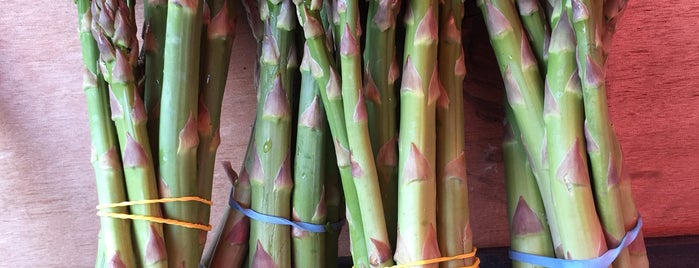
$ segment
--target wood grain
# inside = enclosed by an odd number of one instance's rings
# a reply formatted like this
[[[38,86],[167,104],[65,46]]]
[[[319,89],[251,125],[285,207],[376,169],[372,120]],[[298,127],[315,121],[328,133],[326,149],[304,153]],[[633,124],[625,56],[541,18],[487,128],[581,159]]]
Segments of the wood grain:
[[[93,174],[89,161],[88,127],[83,93],[81,89],[80,60],[76,13],[72,1],[35,1],[31,6],[20,0],[5,0],[0,2],[0,85],[0,260],[0,267],[87,267],[93,265],[98,222],[94,208],[96,197]],[[633,178],[634,195],[645,222],[644,230],[647,237],[692,234],[699,234],[699,92],[699,34],[695,31],[699,23],[699,2],[692,0],[671,1],[634,0],[629,3],[629,8],[620,24],[609,62],[608,81],[612,119],[625,152],[627,168]],[[502,85],[480,18],[471,18],[472,28],[467,49],[469,73],[466,83],[466,121],[469,183],[475,244],[480,247],[503,246],[508,244],[501,150]],[[245,22],[241,19],[235,42],[223,112],[224,118],[219,159],[241,163],[254,112],[255,97],[252,80],[255,44]],[[213,223],[217,225],[230,187],[217,166],[215,181]]]

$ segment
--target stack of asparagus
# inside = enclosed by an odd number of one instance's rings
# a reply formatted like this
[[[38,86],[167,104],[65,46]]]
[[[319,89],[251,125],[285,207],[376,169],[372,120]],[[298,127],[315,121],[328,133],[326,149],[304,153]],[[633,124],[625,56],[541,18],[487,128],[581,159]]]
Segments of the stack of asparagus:
[[[621,151],[609,119],[606,99],[604,67],[615,26],[627,1],[606,0],[553,0],[547,1],[525,0],[479,0],[505,85],[507,98],[504,150],[505,155],[509,212],[512,246],[514,250],[539,255],[578,260],[596,258],[611,248],[617,247],[626,233],[636,225],[638,216],[630,191],[630,180],[622,164]],[[612,267],[645,267],[649,266],[641,233],[629,248],[622,251],[615,261]],[[524,263],[514,263],[518,267],[530,267]]]
[[[93,152],[93,164],[96,175],[100,205],[108,205],[125,201],[140,201],[174,197],[189,197],[210,198],[216,150],[220,141],[219,131],[221,103],[226,80],[235,23],[235,6],[231,0],[193,0],[145,1],[145,24],[143,28],[143,47],[139,49],[135,13],[135,1],[113,0],[78,0],[79,27],[85,68],[84,87],[87,97]],[[190,202],[167,202],[162,207],[156,203],[133,205],[129,207],[119,206],[102,210],[99,250],[96,267],[195,267],[199,264],[207,234],[202,230],[174,224],[161,224],[160,218],[203,226],[209,225],[209,205]],[[129,218],[130,214],[151,218],[129,222],[121,218]]]

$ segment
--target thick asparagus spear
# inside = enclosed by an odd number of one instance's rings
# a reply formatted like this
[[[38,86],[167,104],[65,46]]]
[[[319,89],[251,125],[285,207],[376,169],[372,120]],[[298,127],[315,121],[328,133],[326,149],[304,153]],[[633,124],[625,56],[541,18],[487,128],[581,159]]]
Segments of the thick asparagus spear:
[[[554,24],[549,52],[549,58],[545,92],[544,117],[546,132],[547,149],[545,157],[548,161],[550,169],[551,189],[555,203],[553,214],[546,214],[550,218],[556,218],[561,242],[561,251],[567,259],[588,259],[597,257],[604,253],[607,248],[601,226],[595,208],[585,152],[583,125],[584,114],[580,81],[578,76],[575,56],[576,46],[574,33],[568,14],[568,8],[561,2],[557,2],[554,10],[561,12]]]
[[[151,147],[151,152],[158,152],[158,148],[161,91],[162,93],[163,64],[167,11],[167,0],[156,0],[154,1],[144,1],[144,20],[143,39],[144,41],[143,48],[145,55],[145,74],[144,99],[148,120],[147,124],[149,139]],[[154,158],[154,164],[157,169],[157,158]]]
[[[517,251],[543,256],[553,257],[554,253],[552,241],[542,199],[524,147],[521,141],[521,134],[515,121],[513,112],[506,100],[505,102],[506,115],[504,127],[503,148],[507,197],[507,206],[510,229],[511,249]],[[519,262],[513,262],[513,267],[521,268],[528,267],[539,267],[530,264]]]
[[[83,78],[83,89],[85,93],[87,103],[92,150],[91,159],[95,175],[99,204],[103,205],[122,202],[127,200],[123,174],[116,135],[114,126],[110,118],[109,92],[106,84],[97,67],[99,52],[95,41],[91,34],[90,28],[92,17],[90,11],[90,0],[77,0],[78,19],[83,60],[85,68]],[[121,263],[126,266],[135,266],[135,262],[132,243],[130,221],[107,217],[100,217],[100,223],[101,227],[99,236],[98,259],[108,259],[113,263]],[[128,208],[121,207],[103,210],[104,212],[128,214]]]
[[[574,0],[572,4],[572,16],[576,33],[578,72],[581,77],[586,116],[585,125],[588,153],[590,160],[595,198],[600,219],[605,232],[607,245],[611,247],[617,247],[628,229],[634,226],[637,219],[637,212],[630,191],[630,182],[623,171],[623,166],[621,152],[608,115],[606,96],[606,90],[604,82],[605,63],[604,40],[599,40],[597,36],[606,35],[604,28],[605,23],[604,8],[602,0]],[[647,266],[647,259],[644,248],[641,254],[635,254],[633,263],[628,250],[623,250],[614,263],[614,267],[642,267]],[[644,240],[641,235],[637,240]],[[634,249],[645,247],[630,247]]]
[[[529,42],[536,57],[540,72],[545,73],[548,56],[548,47],[550,40],[550,30],[546,19],[546,15],[538,0],[518,0],[516,1],[522,24],[526,31]]]
[[[519,127],[522,134],[522,142],[526,150],[538,185],[547,215],[553,215],[553,201],[550,188],[551,182],[548,163],[542,154],[546,149],[543,116],[543,88],[542,77],[538,69],[534,55],[524,35],[522,26],[517,16],[516,10],[513,2],[506,0],[478,0],[485,19],[490,38],[505,85],[508,101],[514,113],[515,121]],[[557,218],[548,216],[548,221],[555,250],[560,246]],[[560,251],[556,250],[556,257],[564,257]]]
[[[341,28],[339,33],[340,45],[340,63],[343,107],[350,152],[350,160],[352,173],[357,191],[364,196],[359,203],[364,228],[365,240],[371,266],[389,266],[393,265],[391,246],[388,238],[377,173],[369,136],[366,107],[362,90],[362,78],[361,51],[359,43],[359,8],[357,0],[341,0],[337,2]]]
[[[236,18],[236,6],[232,0],[209,0],[208,4],[212,17],[205,36],[202,33],[203,45],[202,49],[201,66],[198,117],[199,146],[197,150],[198,176],[197,174],[199,196],[205,199],[210,199],[211,195],[216,154],[217,149],[220,142],[220,128],[221,108],[235,32]],[[205,206],[199,211],[200,215],[199,223],[209,224],[210,206]]]
[[[157,199],[158,195],[155,175],[146,127],[146,115],[143,102],[136,90],[133,68],[136,64],[136,60],[138,56],[138,46],[136,37],[135,20],[125,1],[110,2],[100,1],[94,1],[91,6],[92,20],[92,32],[100,51],[100,67],[105,80],[110,84],[111,114],[116,126],[123,160],[127,191],[129,200],[138,200]],[[167,267],[167,262],[163,237],[163,228],[161,224],[144,221],[133,221],[135,246],[137,253],[136,260],[137,266],[150,267]],[[160,217],[161,213],[159,205],[136,205],[130,207],[133,214]]]
[[[291,138],[291,93],[293,76],[288,71],[294,38],[293,30],[297,22],[293,21],[294,7],[289,0],[283,1],[267,1],[260,4],[260,17],[264,24],[260,62],[260,73],[258,90],[257,119],[255,129],[256,154],[261,166],[260,172],[252,172],[250,176],[252,193],[251,208],[260,213],[287,218],[291,217],[291,208],[290,204],[292,187]],[[287,267],[291,265],[291,235],[289,226],[276,225],[257,221],[251,221],[250,247],[248,258],[253,267]]]
[[[198,0],[170,0],[168,4],[167,25],[164,52],[163,84],[161,102],[161,111],[168,111],[161,114],[159,140],[159,164],[161,190],[161,197],[199,196],[197,177],[197,148],[200,140],[197,131],[197,102],[198,96],[200,43],[202,24],[202,3]],[[203,231],[168,224],[165,229],[169,261],[170,265],[181,267],[196,267],[199,263],[204,246],[202,237],[206,235]],[[198,212],[202,204],[178,202],[164,204],[164,213],[168,218],[200,224]]]
[[[440,3],[440,14],[439,18],[440,40],[438,47],[438,64],[439,77],[444,89],[441,94],[437,106],[437,192],[438,200],[437,227],[438,239],[441,253],[445,256],[454,256],[472,252],[472,236],[469,219],[468,192],[466,170],[463,94],[463,80],[466,74],[465,57],[461,40],[462,21],[464,14],[464,6],[462,0],[447,0]],[[473,259],[461,259],[445,263],[443,267],[459,267],[471,265]]]
[[[400,1],[370,0],[366,26],[366,34],[364,54],[364,94],[366,98],[369,132],[378,175],[385,221],[391,247],[395,249],[397,214],[397,141],[397,110],[398,104],[395,89],[395,83],[398,78],[399,74],[396,58],[395,32],[396,28],[396,17],[400,10]]]
[[[325,190],[323,177],[325,173],[324,155],[325,147],[325,116],[318,87],[312,76],[310,68],[308,50],[304,49],[303,59],[300,67],[301,75],[301,88],[298,113],[299,117],[297,127],[296,154],[294,166],[294,183],[299,186],[293,189],[292,203],[293,207],[293,220],[298,221],[319,224],[325,224],[327,215],[325,200]],[[293,245],[293,267],[322,267],[325,263],[325,233],[314,233],[299,229],[293,227],[292,231]]]
[[[401,107],[400,117],[399,164],[398,203],[398,228],[395,259],[398,264],[405,264],[420,260],[436,258],[441,256],[436,231],[437,226],[436,165],[436,139],[435,122],[437,101],[440,95],[440,85],[437,66],[439,4],[437,0],[410,0],[407,8],[410,15],[406,19],[406,30],[403,71],[400,95]]]
[[[326,46],[326,37],[320,14],[322,5],[321,1],[303,0],[297,0],[296,3],[299,22],[303,27],[306,41],[309,48],[311,72],[319,86],[322,99],[332,136],[338,166],[342,182],[346,205],[346,214],[351,242],[351,249],[354,265],[358,267],[369,267],[369,262],[359,204],[358,195],[352,175],[348,149],[349,145],[343,110],[343,106],[338,74],[335,70],[332,55],[332,46]]]

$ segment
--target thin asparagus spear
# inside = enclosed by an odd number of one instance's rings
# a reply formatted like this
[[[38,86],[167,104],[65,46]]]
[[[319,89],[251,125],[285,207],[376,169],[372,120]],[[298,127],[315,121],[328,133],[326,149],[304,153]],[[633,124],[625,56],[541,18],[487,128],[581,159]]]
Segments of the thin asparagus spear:
[[[472,235],[469,220],[468,191],[466,171],[463,94],[463,80],[466,74],[465,61],[461,37],[461,32],[464,7],[462,0],[447,0],[440,3],[440,14],[439,18],[440,40],[438,47],[438,72],[444,90],[441,94],[437,106],[437,192],[438,200],[437,227],[438,239],[441,253],[445,256],[455,256],[472,252]],[[443,263],[443,267],[459,267],[471,265],[473,259],[462,259]]]
[[[340,52],[342,96],[345,120],[350,152],[351,169],[357,191],[362,193],[365,198],[360,199],[359,205],[364,229],[365,239],[370,266],[391,266],[393,262],[391,256],[391,248],[386,227],[377,173],[369,136],[366,107],[362,90],[362,78],[361,51],[359,43],[359,8],[357,0],[341,0],[337,2],[341,28],[339,33],[340,37]]]
[[[396,58],[396,47],[395,40],[396,18],[400,10],[401,1],[373,0],[369,4],[369,9],[366,24],[366,34],[364,56],[364,93],[367,107],[369,132],[377,169],[387,230],[391,247],[395,249],[397,214],[397,141],[397,110],[398,104],[395,89],[395,83],[399,74]]]
[[[118,143],[115,133],[115,128],[110,118],[108,88],[97,67],[99,52],[97,45],[91,33],[90,28],[92,17],[90,11],[90,0],[77,0],[78,18],[83,61],[85,67],[83,79],[83,89],[85,93],[87,103],[92,149],[92,155],[91,159],[95,175],[99,204],[119,203],[127,200],[125,190],[124,180],[118,148]],[[107,254],[112,262],[121,263],[127,266],[135,266],[135,262],[132,243],[130,221],[107,217],[100,217],[100,223],[101,227],[99,236],[97,262],[103,262]],[[104,212],[128,214],[128,208],[121,207],[103,210]]]
[[[346,205],[346,216],[349,227],[353,262],[356,267],[369,267],[369,261],[359,204],[358,195],[352,175],[348,149],[349,146],[343,111],[343,106],[338,75],[334,67],[332,52],[326,45],[326,37],[320,14],[322,5],[321,1],[303,0],[297,0],[296,3],[299,22],[303,27],[307,44],[309,48],[311,72],[319,86],[322,99],[332,136],[338,166],[342,182]]]
[[[503,150],[506,182],[508,216],[510,228],[511,249],[518,251],[542,256],[553,257],[554,253],[552,241],[542,199],[524,147],[521,141],[521,134],[515,120],[513,112],[506,100],[505,102],[506,118],[505,116]],[[527,263],[513,262],[513,267],[519,268],[530,267],[539,267]]]
[[[527,152],[546,211],[546,215],[553,215],[553,201],[550,188],[551,182],[548,163],[543,154],[546,149],[543,116],[543,88],[542,77],[537,67],[536,60],[526,39],[513,2],[506,0],[478,0],[489,32],[489,36],[495,52],[501,74],[503,75],[508,101],[514,112],[515,121],[519,127],[522,134],[522,142]],[[559,250],[560,240],[558,229],[557,217],[547,216],[554,246],[557,257],[564,257]]]
[[[260,15],[265,31],[263,36],[260,60],[260,72],[258,92],[257,119],[255,133],[256,154],[261,166],[260,172],[252,172],[250,176],[252,193],[251,208],[260,213],[286,218],[291,218],[291,208],[290,204],[292,187],[291,138],[291,93],[293,76],[288,70],[290,63],[289,59],[293,49],[295,21],[293,20],[294,8],[289,0],[283,1],[267,1],[260,6]],[[251,221],[250,247],[248,258],[253,267],[287,267],[291,265],[291,238],[290,227],[255,221]]]
[[[151,152],[158,152],[159,137],[160,102],[161,98],[163,71],[163,57],[164,53],[167,9],[168,4],[166,0],[144,1],[144,17],[143,41],[144,39],[143,49],[145,53],[145,72],[144,99],[148,120],[147,126],[150,144],[151,148]],[[158,165],[156,157],[153,164],[157,167]]]
[[[201,67],[198,115],[198,120],[199,145],[197,150],[198,176],[198,182],[199,196],[208,200],[211,196],[214,169],[217,149],[220,142],[220,128],[221,108],[235,32],[236,18],[236,6],[232,0],[208,0],[208,6],[212,14],[212,19],[207,28],[206,36],[202,36],[203,41]],[[210,206],[205,206],[200,211],[200,223],[209,224]]]
[[[601,35],[605,35],[604,25],[605,25],[604,7],[601,0],[574,0],[572,4],[572,16],[577,39],[578,71],[582,81],[583,96],[585,103],[585,130],[594,186],[595,201],[602,225],[604,229],[608,247],[617,247],[627,231],[633,227],[637,219],[637,212],[630,193],[630,181],[623,172],[623,168],[621,152],[609,118],[606,99],[606,90],[604,82],[605,62],[604,40],[596,39]],[[641,254],[633,254],[636,261],[632,261],[628,250],[623,250],[612,265],[616,267],[647,267],[647,257],[645,257],[645,248],[641,246],[632,249],[641,248]],[[642,236],[636,239],[643,240]]]
[[[324,158],[325,144],[325,118],[318,87],[312,76],[310,68],[308,50],[304,49],[303,60],[300,67],[301,73],[301,88],[298,113],[299,117],[297,127],[296,154],[294,166],[294,183],[300,187],[293,188],[293,220],[298,221],[319,224],[325,224],[327,215],[325,200],[325,190],[323,177],[325,172]],[[325,233],[314,233],[292,227],[293,246],[292,246],[294,267],[322,267],[325,263]]]
[[[202,259],[202,265],[206,267],[218,268],[219,267],[241,267],[247,254],[250,225],[250,219],[241,212],[229,206],[225,210],[214,241],[214,246],[210,248],[210,251],[205,253]],[[251,132],[248,144],[241,169],[239,175],[234,172],[229,162],[222,162],[224,170],[228,176],[234,188],[232,195],[229,197],[235,200],[244,208],[249,208],[251,200],[251,190],[248,170],[260,168],[252,165],[258,162],[253,162],[253,158],[255,150],[254,145],[254,132]]]
[[[105,267],[105,260],[106,258],[105,253],[105,249],[104,240],[102,236],[102,230],[100,230],[98,234],[98,238],[97,245],[98,246],[97,251],[95,265],[94,267],[98,268]]]
[[[159,138],[159,168],[161,180],[161,197],[198,196],[197,169],[197,148],[200,140],[197,131],[197,102],[198,96],[200,43],[202,24],[202,3],[198,0],[170,0],[168,4],[167,24],[164,54],[163,83],[161,101],[161,111],[169,111],[161,114]],[[170,266],[195,267],[199,264],[204,245],[202,237],[206,236],[204,231],[167,224],[165,231]],[[198,212],[202,204],[187,202],[164,203],[164,213],[168,218],[200,224]]]
[[[548,56],[548,47],[550,40],[550,30],[546,18],[545,10],[542,10],[539,0],[518,0],[516,1],[522,24],[526,30],[528,39],[537,60],[540,72],[544,73],[546,69]]]
[[[92,17],[92,32],[100,51],[100,67],[105,80],[110,84],[111,113],[112,119],[115,123],[118,135],[124,167],[124,176],[126,181],[127,193],[129,200],[145,200],[158,198],[157,186],[146,127],[146,116],[143,102],[136,90],[133,68],[136,66],[136,60],[138,56],[138,46],[136,37],[135,20],[125,1],[110,2],[110,6],[105,1],[93,1],[91,9]],[[167,262],[163,237],[163,228],[161,224],[145,221],[133,221],[134,242],[136,250],[136,265],[144,267],[167,267]],[[142,215],[160,217],[161,213],[159,205],[136,205],[131,207],[131,212],[138,215]]]
[[[441,92],[437,66],[438,48],[438,24],[439,6],[437,0],[411,0],[407,8],[410,15],[406,19],[406,29],[403,76],[400,94],[401,110],[400,114],[399,167],[398,202],[398,228],[395,257],[396,263],[405,264],[420,260],[436,258],[441,256],[439,248],[436,229],[437,225],[436,166],[436,133],[435,129],[436,105]]]
[[[607,250],[603,232],[595,209],[585,153],[583,127],[584,112],[582,104],[582,93],[575,60],[576,45],[574,32],[568,14],[568,7],[557,5],[566,5],[558,1],[554,10],[562,12],[554,25],[549,50],[549,59],[545,92],[544,119],[546,130],[547,149],[545,157],[548,161],[550,169],[551,189],[555,203],[553,214],[546,214],[550,218],[556,218],[561,242],[561,249],[566,259],[588,259],[598,257]]]

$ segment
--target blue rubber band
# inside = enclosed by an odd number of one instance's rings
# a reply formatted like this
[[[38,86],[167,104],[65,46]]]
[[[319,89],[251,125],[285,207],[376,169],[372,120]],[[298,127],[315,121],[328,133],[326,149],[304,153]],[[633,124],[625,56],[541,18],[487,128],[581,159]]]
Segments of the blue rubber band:
[[[510,250],[509,255],[511,260],[547,267],[579,268],[602,268],[609,267],[618,256],[620,252],[634,241],[642,227],[642,220],[640,214],[636,224],[633,229],[626,233],[619,246],[609,250],[599,257],[593,259],[581,260],[567,260],[541,256]]]
[[[275,216],[263,214],[255,211],[251,209],[244,208],[233,198],[229,198],[229,206],[236,209],[241,212],[246,216],[252,219],[263,222],[272,224],[283,225],[289,225],[299,229],[315,233],[320,233],[327,232],[332,230],[339,231],[343,226],[345,222],[344,220],[339,221],[334,223],[329,223],[325,225],[319,224],[315,224],[303,222],[298,222]]]

